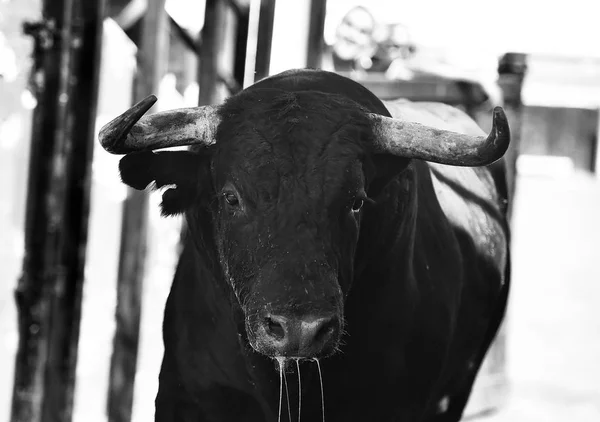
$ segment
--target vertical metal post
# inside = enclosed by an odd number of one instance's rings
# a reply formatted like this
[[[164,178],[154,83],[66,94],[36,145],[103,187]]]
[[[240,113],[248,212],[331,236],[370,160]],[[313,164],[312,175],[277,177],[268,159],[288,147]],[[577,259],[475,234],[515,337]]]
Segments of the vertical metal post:
[[[204,25],[201,32],[198,78],[199,88],[199,105],[205,105],[216,104],[222,101],[219,89],[221,85],[219,74],[219,67],[223,60],[223,56],[226,50],[227,34],[229,27],[227,20],[228,7],[223,1],[217,0],[206,0],[205,19]]]
[[[235,49],[233,69],[233,78],[240,87],[244,86],[244,82],[245,78],[249,53],[254,54],[248,48],[252,30],[250,28],[251,24],[252,2],[259,2],[262,0],[250,0],[247,7],[243,7],[238,5],[236,14],[237,20],[236,19]]]
[[[27,23],[24,30],[35,37],[33,81],[38,103],[34,110],[27,196],[23,272],[15,291],[20,336],[16,362],[11,418],[12,422],[31,422],[70,421],[72,414],[87,236],[91,169],[97,100],[100,45],[104,1],[66,0],[58,1],[46,0],[43,4],[43,19],[39,23]]]
[[[255,83],[256,77],[257,57],[259,29],[259,23],[262,13],[261,9],[263,2],[262,0],[250,0],[247,24],[246,38],[244,41],[244,62],[244,71],[242,87],[245,88]]]
[[[320,68],[322,64],[323,53],[324,49],[324,31],[327,0],[312,0],[311,2],[309,26],[308,39],[307,67],[312,68]]]
[[[498,71],[499,75],[498,83],[503,93],[504,106],[510,126],[511,132],[511,143],[505,156],[505,160],[507,164],[507,181],[509,197],[508,215],[510,220],[512,213],[512,205],[516,187],[516,162],[519,154],[521,139],[522,117],[522,99],[521,95],[523,84],[527,69],[527,55],[519,53],[508,53],[499,59]]]
[[[600,107],[596,111],[596,116],[597,122],[594,148],[593,169],[596,178],[600,179]]]
[[[245,68],[243,87],[247,87],[269,75],[269,70],[272,40],[275,0],[251,0],[248,23],[248,32],[246,41]]]
[[[146,247],[148,216],[148,196],[146,192],[129,189],[124,203],[117,286],[116,327],[111,361],[107,410],[109,422],[127,422],[131,420],[138,352],[143,284],[145,272]],[[168,21],[164,8],[165,0],[154,0],[149,2],[142,23],[138,53],[138,71],[134,89],[134,103],[157,91],[162,77],[166,71],[168,56]]]

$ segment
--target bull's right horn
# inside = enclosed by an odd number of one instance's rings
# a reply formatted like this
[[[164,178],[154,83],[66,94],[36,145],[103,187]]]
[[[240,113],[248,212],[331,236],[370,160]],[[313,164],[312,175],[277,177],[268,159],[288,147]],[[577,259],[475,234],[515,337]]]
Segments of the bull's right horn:
[[[198,144],[209,145],[215,143],[215,135],[220,119],[217,108],[213,106],[191,107],[159,112],[151,115],[142,117],[153,105],[157,99],[153,94],[138,103],[104,126],[99,132],[99,140],[104,149],[113,154],[125,154],[138,151],[146,151],[155,149]]]
[[[467,135],[392,118],[375,114],[369,114],[375,136],[376,152],[392,154],[408,158],[416,158],[438,163],[459,166],[481,166],[488,165],[501,158],[507,150],[510,140],[510,131],[506,116],[501,107],[496,107],[493,112],[493,119],[491,132],[487,137]]]

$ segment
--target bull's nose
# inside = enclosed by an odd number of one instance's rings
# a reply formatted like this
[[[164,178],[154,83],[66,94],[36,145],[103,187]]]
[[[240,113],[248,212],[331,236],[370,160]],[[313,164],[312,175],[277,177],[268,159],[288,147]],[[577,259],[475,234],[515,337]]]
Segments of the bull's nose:
[[[274,314],[268,314],[263,317],[259,333],[259,343],[263,352],[272,356],[314,357],[329,354],[335,349],[339,331],[339,319],[334,316],[304,316],[300,318]]]

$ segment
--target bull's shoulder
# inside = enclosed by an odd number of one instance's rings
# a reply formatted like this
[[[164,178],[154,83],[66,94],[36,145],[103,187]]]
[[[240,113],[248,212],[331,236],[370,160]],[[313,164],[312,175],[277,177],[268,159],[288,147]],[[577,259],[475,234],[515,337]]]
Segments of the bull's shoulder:
[[[508,238],[506,218],[494,181],[488,169],[484,168],[453,167],[432,163],[428,163],[434,189],[442,210],[455,229],[460,230],[469,235],[479,253],[491,259],[501,267],[505,261],[508,244]]]

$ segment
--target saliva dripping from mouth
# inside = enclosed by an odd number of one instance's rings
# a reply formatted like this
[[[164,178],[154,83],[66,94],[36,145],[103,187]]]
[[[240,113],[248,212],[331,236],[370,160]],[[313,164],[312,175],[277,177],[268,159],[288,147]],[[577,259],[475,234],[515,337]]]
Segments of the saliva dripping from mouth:
[[[295,361],[298,380],[298,413],[297,422],[301,422],[302,394],[302,385],[300,367],[300,358],[288,358],[281,356],[275,357],[275,358],[278,364],[280,382],[279,395],[278,418],[278,422],[282,422],[283,394],[283,388],[285,383],[286,396],[288,415],[288,421],[293,422],[289,394],[289,390],[286,373],[286,366],[288,361]],[[324,392],[322,372],[319,359],[313,357],[312,361],[316,362],[319,376],[322,417],[322,422],[325,422]]]
[[[296,359],[296,364],[298,379],[298,422],[300,422],[301,418],[301,414],[302,394],[302,390],[301,377],[299,361],[300,360]]]
[[[277,360],[279,368],[280,384],[279,398],[278,417],[278,422],[281,422],[282,405],[283,391],[283,375],[285,368],[285,362],[286,358],[284,357],[279,357],[279,356],[275,358]]]
[[[319,360],[315,357],[314,360],[317,364],[318,371],[319,375],[320,384],[321,400],[321,406],[322,410],[323,422],[325,422],[325,415],[324,396],[323,381],[321,368]]]
[[[285,370],[283,370],[283,379],[285,383],[286,396],[287,400],[288,419],[290,422],[292,421],[291,412],[290,400],[289,393],[289,389],[287,381],[287,378]]]

